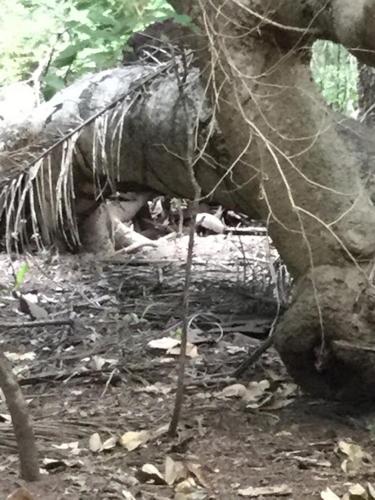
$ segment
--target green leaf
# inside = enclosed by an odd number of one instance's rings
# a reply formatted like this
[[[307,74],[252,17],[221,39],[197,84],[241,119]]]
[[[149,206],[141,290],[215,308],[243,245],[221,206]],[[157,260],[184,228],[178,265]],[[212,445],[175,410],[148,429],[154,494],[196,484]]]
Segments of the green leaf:
[[[182,329],[178,327],[176,330],[171,332],[171,336],[172,338],[181,339],[182,335]]]
[[[48,100],[49,99],[57,92],[65,87],[65,82],[63,78],[55,74],[56,73],[49,72],[44,79],[43,86],[43,93],[44,97]]]
[[[79,10],[84,10],[88,8],[92,5],[92,1],[90,0],[83,0],[78,2],[77,1],[76,8]]]
[[[174,11],[166,0],[65,0],[15,0],[11,2],[4,2],[1,21],[0,86],[24,78],[29,75],[39,62],[54,50],[55,58],[51,63],[48,74],[42,83],[44,95],[49,97],[61,88],[89,71],[110,67],[118,59],[127,39],[134,31],[144,29],[149,23],[174,16]],[[184,16],[177,16],[176,20],[184,24],[190,21]],[[84,49],[92,49],[97,55],[92,59]],[[25,46],[30,49],[25,52]]]
[[[91,54],[86,58],[90,60],[91,61],[92,61],[98,66],[105,64],[108,59],[108,52],[102,51],[103,52],[99,52]]]
[[[105,26],[112,26],[116,23],[113,17],[102,14],[101,12],[96,10],[91,10],[93,11],[90,11],[88,16],[91,21],[98,25]]]
[[[27,262],[23,262],[18,270],[16,274],[15,281],[14,289],[19,289],[17,288],[21,287],[25,280],[26,275],[29,270],[29,266]]]
[[[58,68],[62,68],[62,67],[70,65],[76,59],[79,52],[83,47],[82,44],[77,44],[69,46],[67,48],[60,53],[54,61],[54,65]]]
[[[191,16],[176,14],[173,17],[176,22],[185,26],[192,26],[192,21],[190,17]]]

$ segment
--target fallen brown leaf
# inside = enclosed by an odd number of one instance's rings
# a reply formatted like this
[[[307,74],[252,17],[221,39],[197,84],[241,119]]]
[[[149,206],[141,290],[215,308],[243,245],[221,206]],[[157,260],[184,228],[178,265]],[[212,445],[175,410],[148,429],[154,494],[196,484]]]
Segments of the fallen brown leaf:
[[[22,487],[14,491],[12,494],[8,495],[6,500],[34,500],[34,498],[31,494],[26,488]]]
[[[240,496],[251,497],[255,498],[259,497],[274,496],[287,496],[292,494],[292,490],[287,485],[283,484],[282,485],[278,485],[266,487],[251,487],[244,489],[239,489],[238,492]]]
[[[350,477],[354,476],[366,465],[370,464],[372,461],[371,455],[365,452],[362,447],[357,444],[349,442],[344,441],[340,441],[337,447],[339,452],[345,455],[347,458],[342,461],[341,467],[344,472]]]
[[[184,464],[180,461],[174,461],[171,457],[167,456],[165,460],[165,468],[164,475],[166,483],[171,486],[177,482],[188,477],[188,471]]]
[[[339,498],[328,486],[324,491],[322,491],[320,495],[322,500],[340,500],[340,496]]]
[[[152,464],[144,464],[141,469],[137,473],[137,479],[145,483],[149,483],[162,485],[166,484],[166,482],[163,476],[157,468]]]
[[[89,439],[89,448],[92,452],[96,453],[102,450],[103,444],[100,435],[97,433],[95,433],[91,435]]]
[[[357,483],[358,484],[351,485],[349,488],[348,493],[345,494],[343,500],[368,500],[369,498],[366,489],[361,485]]]
[[[136,432],[132,431],[127,432],[120,437],[119,443],[125,448],[129,451],[133,451],[140,446],[161,436],[168,431],[169,425],[167,424],[160,427],[155,430],[150,430],[140,431]]]
[[[129,431],[122,435],[120,439],[120,444],[129,451],[133,451],[143,444],[147,443],[151,439],[151,435],[150,431],[138,431],[140,432]]]

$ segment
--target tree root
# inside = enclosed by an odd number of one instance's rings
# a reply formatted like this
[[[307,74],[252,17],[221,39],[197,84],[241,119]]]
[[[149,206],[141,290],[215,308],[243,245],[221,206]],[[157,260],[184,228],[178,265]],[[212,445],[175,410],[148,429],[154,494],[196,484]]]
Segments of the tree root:
[[[307,392],[320,397],[349,401],[375,401],[375,336],[374,332],[375,314],[375,290],[361,270],[354,267],[339,268],[331,266],[321,266],[308,276],[304,276],[296,286],[294,301],[285,314],[275,333],[275,345],[290,374]]]

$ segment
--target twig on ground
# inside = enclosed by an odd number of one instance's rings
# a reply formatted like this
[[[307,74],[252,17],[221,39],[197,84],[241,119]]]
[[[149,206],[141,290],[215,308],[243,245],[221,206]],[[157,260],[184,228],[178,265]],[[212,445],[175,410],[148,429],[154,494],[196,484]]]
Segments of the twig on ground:
[[[117,368],[114,368],[111,372],[109,376],[107,381],[106,382],[105,387],[101,395],[100,395],[99,399],[102,399],[106,393],[108,389],[117,370]]]
[[[72,372],[65,371],[58,373],[57,372],[43,373],[39,375],[26,377],[22,379],[20,379],[19,384],[20,386],[29,385],[48,382],[61,382],[66,383],[74,378],[93,377],[98,377],[103,376],[107,374],[111,374],[110,383],[114,383],[120,381],[121,377],[119,373],[113,373],[113,367],[107,369],[103,368],[100,370],[84,370],[80,371],[76,370],[70,371]],[[108,382],[108,379],[105,381]]]
[[[270,331],[269,336],[241,363],[239,367],[235,369],[232,375],[235,379],[239,377],[254,364],[257,362],[264,352],[265,352],[272,346],[273,342],[273,336]]]
[[[61,326],[66,325],[71,326],[75,325],[72,319],[55,319],[53,320],[40,320],[36,321],[14,322],[0,322],[0,328],[6,328],[10,329],[15,328],[30,328],[34,327],[55,326]]]
[[[232,372],[228,372],[228,373],[212,375],[208,375],[202,378],[195,380],[188,380],[186,383],[186,388],[187,390],[199,387],[210,387],[210,388],[219,386],[223,385],[227,385],[236,382],[236,379],[232,376]]]
[[[274,332],[279,319],[282,306],[281,299],[279,293],[277,277],[272,263],[270,263],[270,268],[272,279],[274,283],[276,295],[277,303],[277,310],[269,331],[268,336],[241,364],[233,373],[233,377],[237,378],[239,377],[254,364],[259,360],[263,353],[267,351],[273,344]]]

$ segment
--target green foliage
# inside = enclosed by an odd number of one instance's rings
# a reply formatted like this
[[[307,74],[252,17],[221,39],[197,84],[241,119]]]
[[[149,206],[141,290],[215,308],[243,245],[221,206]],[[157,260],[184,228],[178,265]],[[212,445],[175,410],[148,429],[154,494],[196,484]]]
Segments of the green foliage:
[[[313,54],[311,66],[313,76],[321,91],[325,99],[335,110],[343,112],[350,115],[357,108],[358,102],[358,94],[357,89],[358,73],[356,60],[346,49],[339,45],[325,41],[319,41],[314,44]]]
[[[27,274],[29,270],[29,266],[27,262],[23,262],[15,274],[15,279],[14,290],[16,290],[22,286],[25,280]]]
[[[182,330],[181,328],[177,328],[177,329],[171,332],[171,337],[175,338],[179,340],[181,339],[182,335]]]
[[[83,74],[115,66],[120,59],[121,51],[129,37],[135,31],[140,30],[153,21],[173,16],[178,22],[185,24],[189,22],[188,17],[175,15],[167,0],[14,0],[0,0],[0,7],[2,15],[0,19],[0,86],[19,80],[27,79],[38,66],[43,59],[51,59],[43,83],[43,91],[47,98]],[[319,41],[314,46],[312,65],[313,75],[326,100],[333,108],[351,114],[357,105],[357,69],[355,59],[342,47],[329,42]]]
[[[57,20],[60,8],[56,1],[56,11],[51,13],[46,5],[45,9],[38,8],[33,5],[32,10],[29,5],[31,2],[26,3],[19,0],[12,2],[5,0],[0,0],[0,9],[2,14],[0,20],[0,86],[14,81],[26,78],[44,54],[46,42],[50,40],[55,32],[57,33],[59,29]]]
[[[172,16],[174,12],[165,0],[17,0],[12,2],[0,0],[2,15],[0,22],[1,37],[0,44],[0,85],[28,78],[43,58],[51,58],[47,73],[44,79],[44,94],[48,97],[81,75],[116,65],[122,49],[130,35],[134,32],[142,29],[151,22]]]

